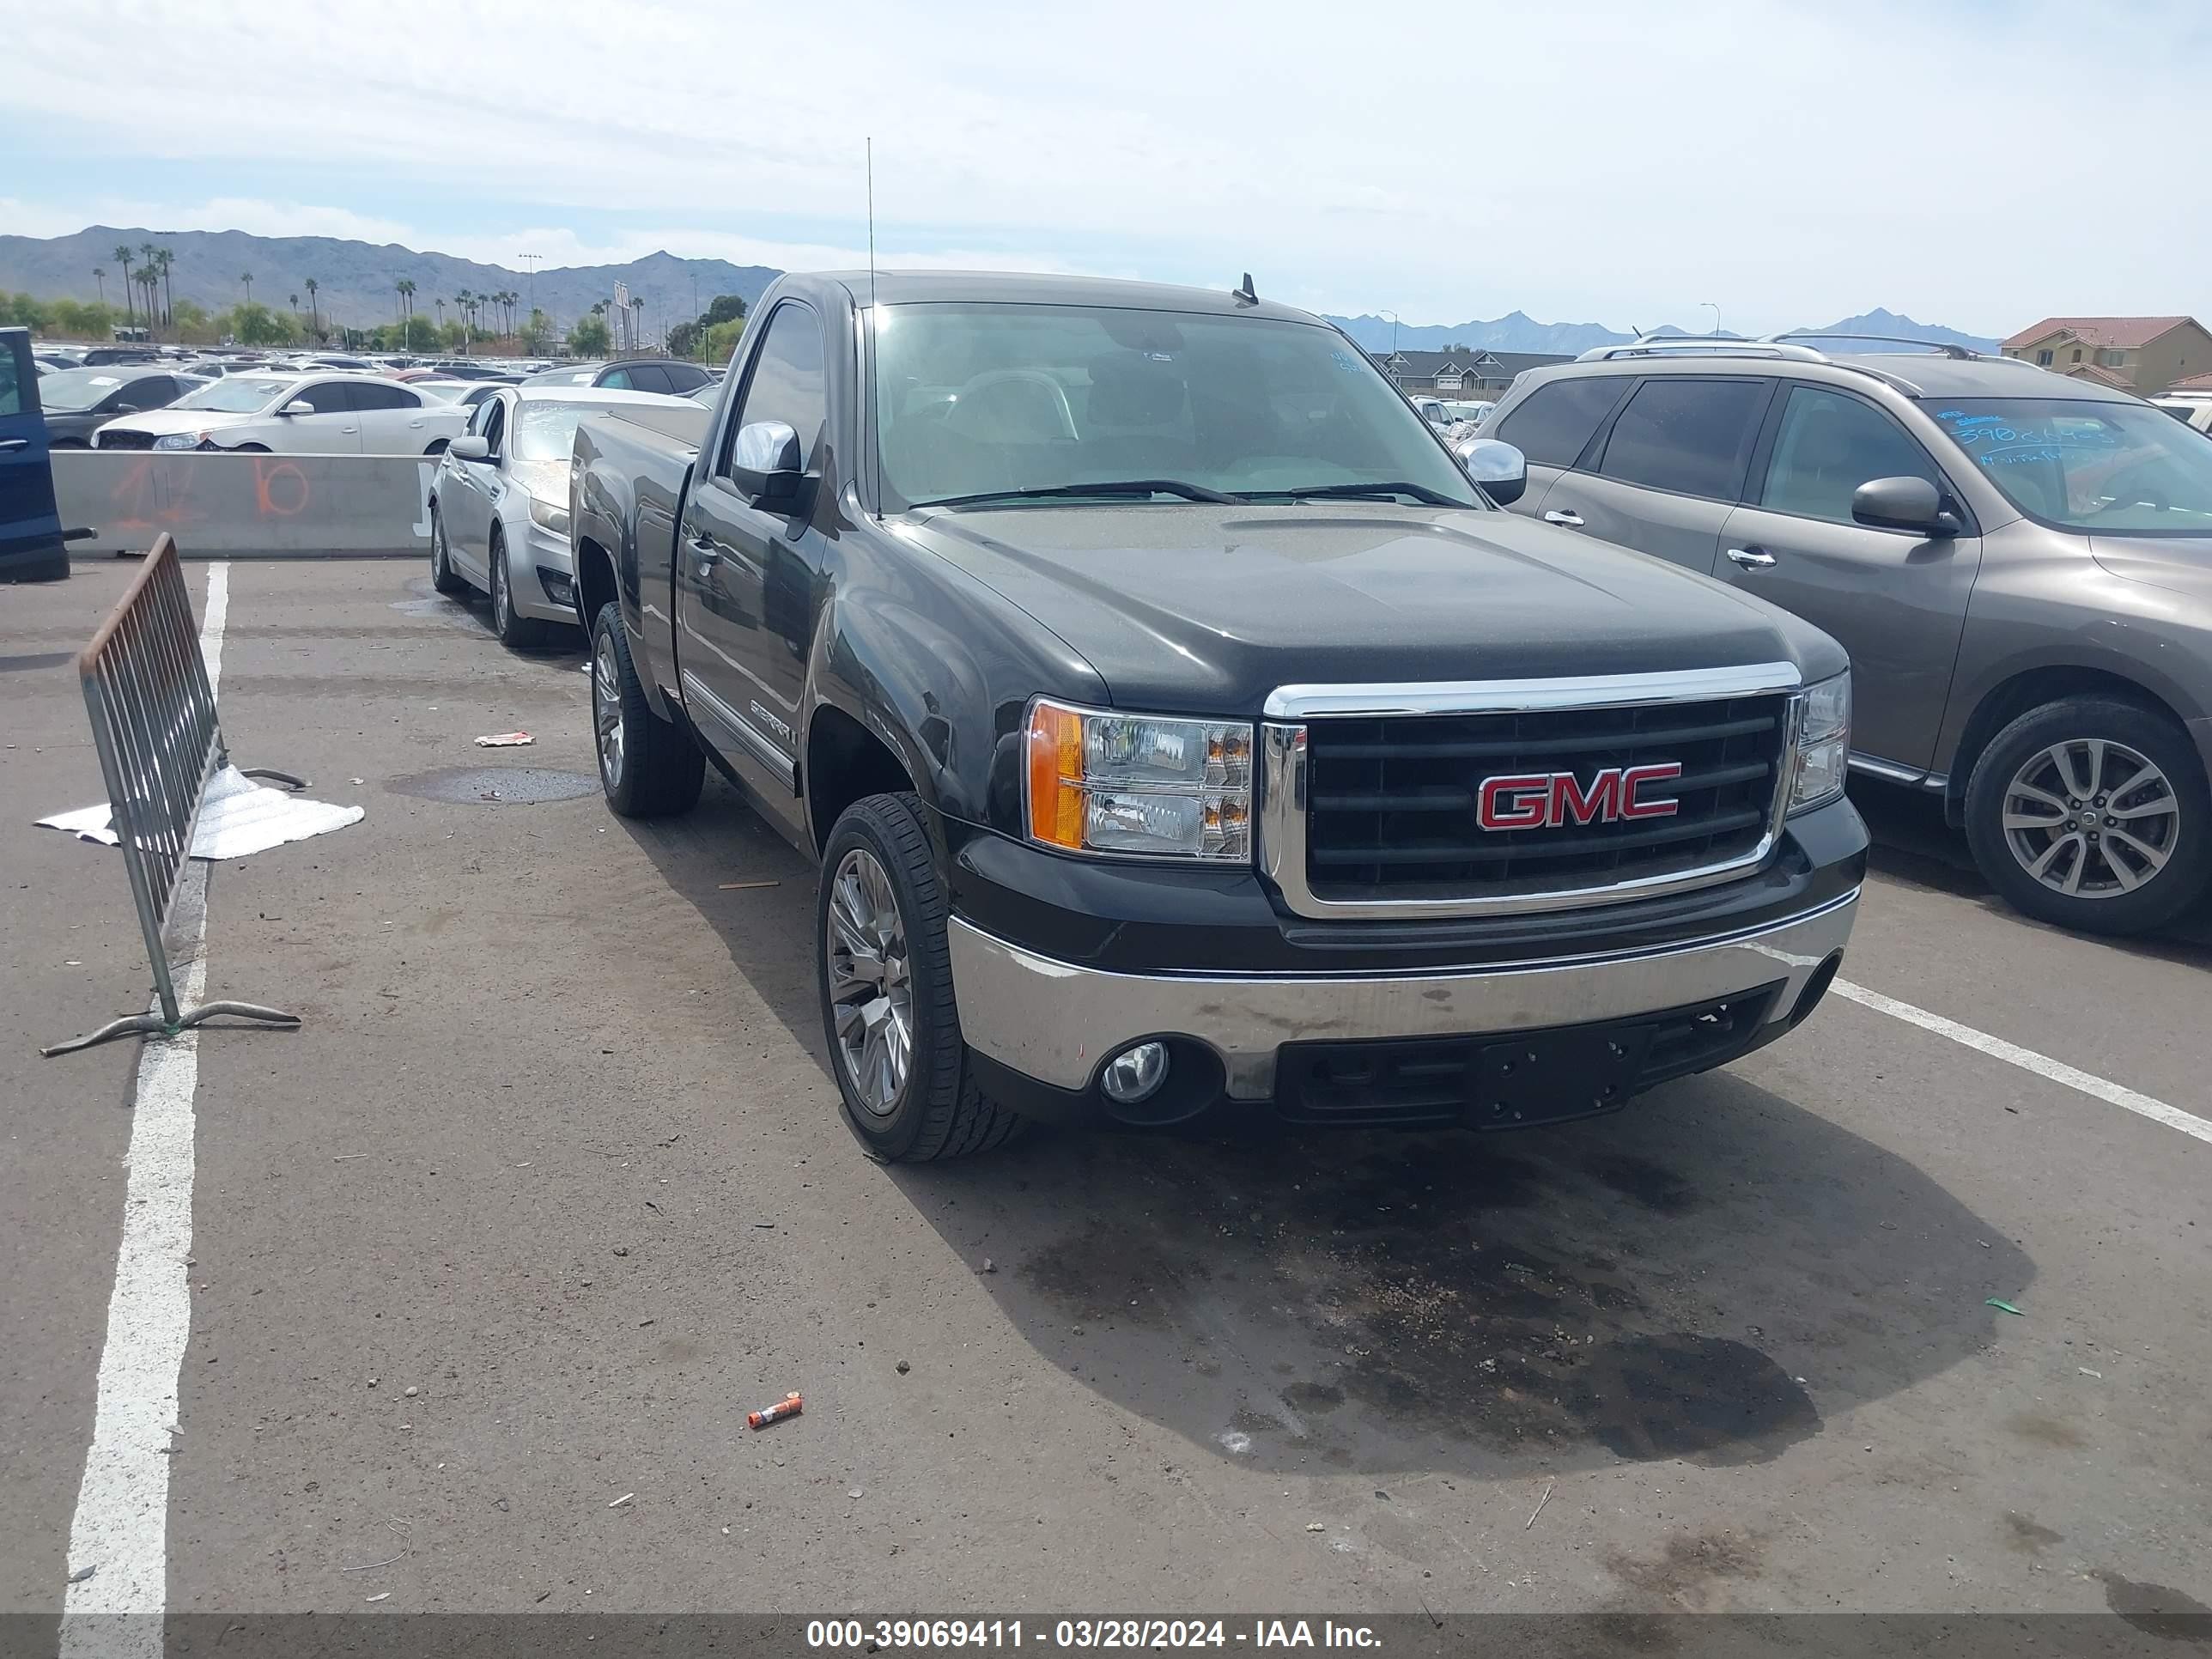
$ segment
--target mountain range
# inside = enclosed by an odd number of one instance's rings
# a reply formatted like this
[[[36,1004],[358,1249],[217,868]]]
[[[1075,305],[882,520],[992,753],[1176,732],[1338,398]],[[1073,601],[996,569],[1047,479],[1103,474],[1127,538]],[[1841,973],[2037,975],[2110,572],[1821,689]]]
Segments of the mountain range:
[[[535,303],[562,328],[599,301],[611,300],[617,282],[646,301],[646,337],[695,315],[719,294],[737,294],[751,305],[781,272],[770,268],[655,252],[625,264],[543,268],[534,273],[400,246],[323,237],[262,237],[241,232],[162,232],[138,228],[96,226],[50,240],[0,234],[0,289],[46,298],[96,299],[103,289],[94,270],[105,270],[105,294],[113,302],[122,298],[121,274],[113,250],[151,241],[173,251],[170,294],[216,310],[246,296],[241,274],[252,271],[254,296],[281,307],[295,295],[307,306],[306,279],[317,280],[316,305],[324,315],[343,324],[371,325],[396,317],[398,281],[413,281],[416,313],[427,315],[465,289],[481,295],[506,289],[520,296],[518,313]],[[1376,314],[1328,318],[1370,350],[1419,349],[1459,346],[1502,351],[1571,354],[1631,339],[1634,335],[1596,323],[1540,323],[1517,309],[1500,318],[1449,325],[1397,325]],[[1895,335],[1995,351],[1997,342],[1877,309],[1826,325],[1822,333]],[[1668,327],[1655,331],[1702,333]]]
[[[621,265],[540,268],[535,274],[404,246],[320,237],[261,237],[241,232],[167,232],[96,225],[72,235],[47,239],[0,234],[0,289],[48,299],[97,300],[103,287],[94,270],[104,270],[106,298],[121,304],[121,274],[113,250],[125,244],[134,251],[148,240],[174,252],[169,282],[172,296],[216,310],[246,297],[241,272],[252,273],[252,297],[280,309],[296,294],[302,311],[309,303],[305,282],[312,276],[319,284],[314,298],[322,314],[341,324],[370,325],[397,318],[397,282],[411,280],[416,315],[434,315],[436,301],[452,301],[464,289],[480,295],[505,290],[519,295],[518,316],[534,303],[563,328],[599,301],[611,301],[617,281],[645,301],[646,337],[698,314],[717,295],[738,294],[750,305],[781,272],[717,259],[684,259],[662,251]]]
[[[1439,350],[1455,346],[1497,351],[1574,355],[1596,347],[1625,343],[1636,336],[1595,323],[1540,324],[1517,309],[1501,318],[1444,325],[1394,325],[1389,318],[1373,315],[1328,318],[1369,351],[1385,351],[1395,347],[1399,349]],[[1828,325],[1796,331],[1825,336],[1885,336],[1957,345],[1995,354],[1998,341],[1920,321],[1880,307]],[[1708,331],[1662,325],[1647,331],[1662,335],[1702,336]]]

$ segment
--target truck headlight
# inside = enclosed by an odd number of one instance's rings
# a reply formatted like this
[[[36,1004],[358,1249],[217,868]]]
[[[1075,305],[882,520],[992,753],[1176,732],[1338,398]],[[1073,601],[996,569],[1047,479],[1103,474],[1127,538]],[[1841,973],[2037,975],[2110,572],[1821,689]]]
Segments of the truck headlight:
[[[530,515],[535,523],[552,534],[564,538],[569,532],[569,515],[566,507],[532,495],[530,504]]]
[[[157,451],[191,450],[198,447],[202,441],[202,434],[195,433],[172,433],[158,435],[153,441],[151,448]]]
[[[1250,817],[1254,729],[1250,723],[1170,719],[1081,708],[1039,699],[1030,706],[1027,728],[1026,813],[1031,840],[1062,850],[1110,855],[1188,858],[1218,862],[1249,862],[1251,856]]]
[[[1796,735],[1789,811],[1795,814],[1828,803],[1843,794],[1847,774],[1851,698],[1849,671],[1807,688],[1797,698]]]

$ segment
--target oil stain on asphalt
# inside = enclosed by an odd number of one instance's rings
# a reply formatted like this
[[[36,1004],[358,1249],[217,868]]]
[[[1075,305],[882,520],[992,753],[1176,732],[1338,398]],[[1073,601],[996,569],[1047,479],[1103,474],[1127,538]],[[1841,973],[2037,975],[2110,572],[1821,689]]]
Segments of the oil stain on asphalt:
[[[1821,1431],[1823,1419],[1954,1364],[1986,1340],[1981,1300],[2031,1280],[2033,1265],[1926,1177],[1882,1150],[1739,1079],[1723,1077],[1678,1083],[1615,1117],[1510,1138],[1356,1132],[1210,1139],[1098,1134],[1044,1137],[993,1165],[894,1177],[945,1200],[921,1206],[967,1255],[991,1255],[1012,1270],[984,1282],[1030,1341],[1087,1385],[1221,1455],[1274,1468],[1458,1467],[1479,1473],[1667,1458],[1719,1466],[1765,1461]]]

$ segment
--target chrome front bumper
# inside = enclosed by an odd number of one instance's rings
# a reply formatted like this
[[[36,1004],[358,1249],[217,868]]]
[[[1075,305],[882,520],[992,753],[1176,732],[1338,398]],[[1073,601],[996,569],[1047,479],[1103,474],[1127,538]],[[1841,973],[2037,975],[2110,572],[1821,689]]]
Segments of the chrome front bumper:
[[[1066,1091],[1088,1089],[1102,1061],[1128,1043],[1150,1036],[1185,1036],[1209,1046],[1223,1060],[1229,1097],[1259,1101],[1274,1094],[1278,1048],[1288,1042],[1488,1035],[1627,1018],[1735,995],[1780,981],[1784,990],[1770,1005],[1770,1022],[1787,1019],[1814,972],[1849,939],[1858,893],[1762,929],[1699,939],[1657,951],[1357,977],[1140,975],[1097,970],[1042,957],[952,918],[948,943],[963,1033],[969,1046],[1009,1069]]]

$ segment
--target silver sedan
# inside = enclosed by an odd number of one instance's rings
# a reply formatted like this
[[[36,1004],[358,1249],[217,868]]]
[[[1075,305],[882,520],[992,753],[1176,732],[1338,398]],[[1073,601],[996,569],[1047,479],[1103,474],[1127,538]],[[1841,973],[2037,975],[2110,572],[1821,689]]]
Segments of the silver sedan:
[[[686,400],[659,394],[549,386],[500,387],[477,407],[465,434],[447,448],[432,478],[432,581],[439,592],[456,595],[472,586],[490,595],[495,631],[511,647],[540,644],[550,624],[578,625],[568,520],[569,460],[578,422],[589,414],[645,408],[693,408]]]

